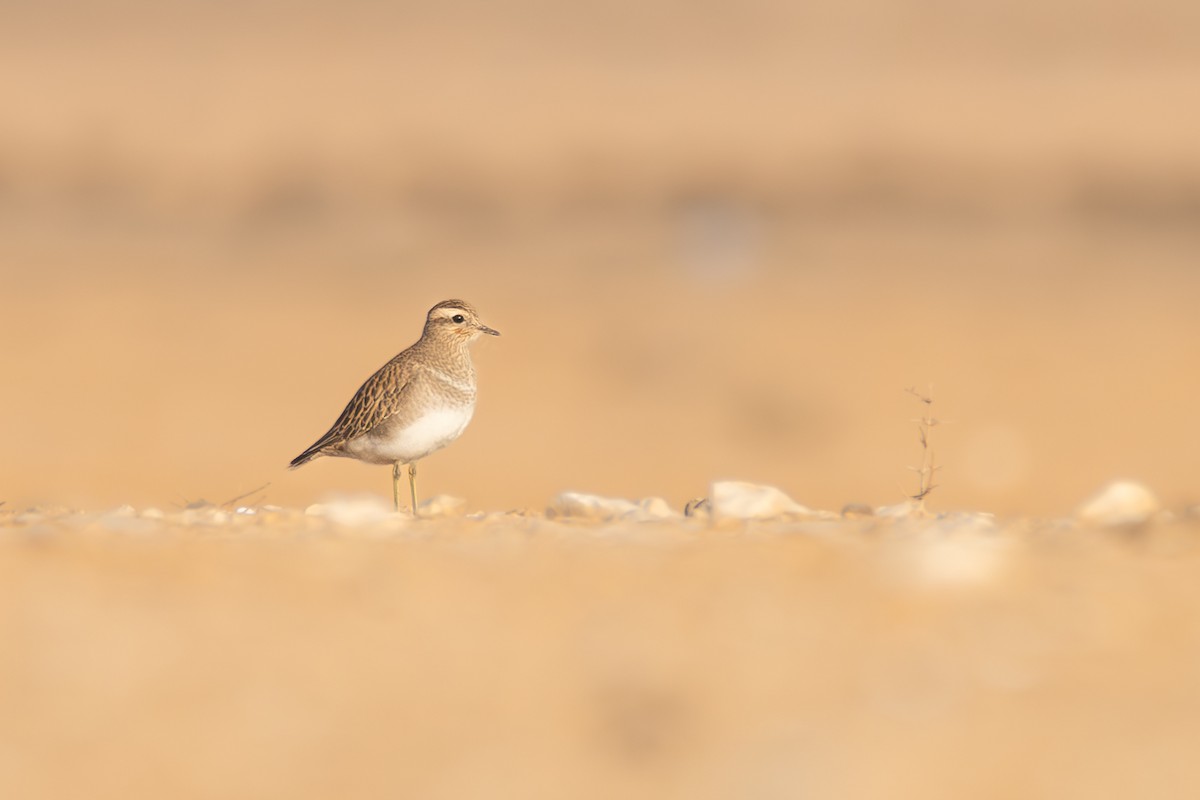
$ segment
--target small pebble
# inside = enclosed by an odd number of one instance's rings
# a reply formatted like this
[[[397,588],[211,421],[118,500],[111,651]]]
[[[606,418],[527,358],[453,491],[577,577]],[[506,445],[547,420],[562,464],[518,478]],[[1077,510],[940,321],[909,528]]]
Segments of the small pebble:
[[[1076,512],[1076,516],[1084,522],[1107,527],[1131,527],[1141,525],[1148,521],[1159,511],[1160,505],[1153,493],[1143,485],[1132,481],[1115,481],[1104,487],[1083,504]]]
[[[305,514],[310,517],[320,517],[339,525],[350,526],[361,526],[384,522],[392,522],[402,517],[394,511],[391,504],[376,496],[365,495],[356,497],[335,498],[324,503],[310,505],[305,510]]]
[[[776,487],[736,481],[718,481],[713,484],[710,495],[712,511],[715,517],[748,520],[791,519],[837,519],[837,515],[827,512],[813,510],[796,502]]]
[[[849,503],[842,508],[841,515],[843,518],[854,519],[876,516],[876,511],[870,506],[864,503]]]
[[[622,498],[612,498],[575,492],[562,492],[553,499],[546,512],[548,518],[565,518],[604,521],[620,519],[635,521],[648,521],[665,519],[677,516],[664,499],[655,497],[646,498],[636,503]]]
[[[466,513],[466,499],[443,494],[439,494],[420,503],[418,507],[418,517],[429,519],[436,518],[461,517]]]

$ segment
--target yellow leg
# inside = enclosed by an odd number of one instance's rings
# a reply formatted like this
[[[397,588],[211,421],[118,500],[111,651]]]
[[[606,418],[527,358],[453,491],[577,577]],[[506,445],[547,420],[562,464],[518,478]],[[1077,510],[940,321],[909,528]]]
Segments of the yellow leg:
[[[417,472],[415,463],[410,463],[408,466],[408,473],[410,485],[411,502],[412,516],[417,517],[417,502],[415,486],[415,481]]]
[[[394,506],[396,511],[399,511],[399,485],[401,472],[400,468],[401,466],[400,462],[395,462],[393,465],[393,492]]]

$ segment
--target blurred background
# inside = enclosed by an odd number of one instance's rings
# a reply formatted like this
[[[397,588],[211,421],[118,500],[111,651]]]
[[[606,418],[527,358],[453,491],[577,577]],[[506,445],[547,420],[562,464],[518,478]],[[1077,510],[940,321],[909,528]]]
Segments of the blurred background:
[[[463,496],[472,510],[540,509],[561,489],[686,502],[725,477],[774,484],[811,507],[896,503],[915,485],[917,403],[904,388],[933,389],[940,485],[929,507],[1063,516],[1104,481],[1140,479],[1172,509],[1200,500],[1200,4],[1181,0],[847,0],[402,1],[0,0],[0,788],[4,800],[143,798],[910,798],[1196,798],[1200,697],[1196,520],[1127,536],[1021,522],[1002,529],[817,528],[569,527],[526,517],[347,530],[289,511],[219,518],[208,510],[151,516],[14,514],[33,504],[105,509],[222,502],[267,485],[247,502],[303,507],[336,492],[389,496],[389,470],[329,458],[289,473],[285,464],[326,430],[363,379],[418,337],[428,307],[449,297],[468,299],[503,336],[476,344],[480,406],[463,439],[422,463],[420,492]]]
[[[877,2],[454,2],[60,2],[0,5],[0,376],[0,497],[13,508],[42,502],[92,507],[222,501],[269,482],[261,501],[302,506],[332,491],[389,492],[388,470],[328,459],[289,474],[283,466],[328,427],[363,378],[418,337],[426,309],[445,297],[467,298],[504,337],[476,345],[481,404],[465,437],[424,463],[421,493],[455,493],[479,509],[538,508],[563,488],[626,496],[662,495],[678,506],[720,477],[773,483],[814,507],[899,501],[919,458],[905,386],[933,387],[943,473],[932,506],[1027,514],[1063,514],[1103,481],[1124,475],[1146,481],[1171,505],[1195,501],[1200,467],[1198,271],[1200,244],[1200,9],[1188,2]]]

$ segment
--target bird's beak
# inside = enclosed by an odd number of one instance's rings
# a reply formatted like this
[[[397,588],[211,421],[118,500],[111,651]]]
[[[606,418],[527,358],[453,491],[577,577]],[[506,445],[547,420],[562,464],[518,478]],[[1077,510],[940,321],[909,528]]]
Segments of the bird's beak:
[[[481,332],[484,333],[495,336],[499,336],[501,334],[499,332],[487,326],[480,324],[478,327]]]

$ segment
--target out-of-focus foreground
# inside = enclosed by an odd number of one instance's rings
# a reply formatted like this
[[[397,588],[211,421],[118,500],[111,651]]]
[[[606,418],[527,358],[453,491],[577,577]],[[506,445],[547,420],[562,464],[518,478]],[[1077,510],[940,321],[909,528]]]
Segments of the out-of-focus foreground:
[[[1197,522],[1152,525],[1132,533],[1062,524],[992,526],[977,520],[708,523],[679,520],[595,523],[512,516],[417,522],[367,508],[373,518],[352,525],[281,509],[235,514],[209,509],[139,516],[130,510],[100,516],[0,515],[0,708],[0,784],[5,798],[296,800],[327,798],[690,798],[912,798],[1192,798],[1200,785],[1195,743],[1200,733],[1200,590]]]
[[[282,466],[321,433],[367,374],[417,338],[425,310],[439,299],[464,296],[505,336],[479,345],[480,410],[463,440],[426,464],[426,487],[465,496],[475,508],[523,508],[567,487],[628,496],[663,494],[678,504],[725,476],[769,481],[820,507],[896,500],[914,454],[905,386],[931,384],[953,426],[940,442],[944,506],[1061,514],[1104,480],[1125,476],[1147,481],[1172,505],[1194,500],[1200,465],[1197,274],[1200,251],[1200,52],[1194,3],[923,3],[537,3],[151,3],[117,3],[18,4],[0,9],[0,255],[5,309],[0,318],[0,500],[95,507],[226,499],[270,481],[269,502],[307,505],[328,491],[389,491],[386,470],[325,461],[289,475]]]

